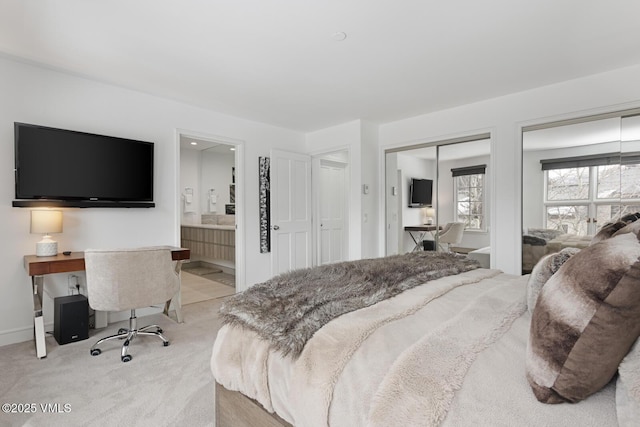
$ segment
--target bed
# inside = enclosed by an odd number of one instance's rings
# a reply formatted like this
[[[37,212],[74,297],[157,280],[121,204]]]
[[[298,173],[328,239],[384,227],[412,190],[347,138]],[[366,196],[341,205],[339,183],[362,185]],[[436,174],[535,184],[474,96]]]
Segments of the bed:
[[[581,236],[573,234],[569,234],[559,230],[533,228],[529,228],[526,234],[523,235],[522,266],[524,273],[530,273],[533,268],[543,256],[553,253],[558,252],[567,247],[572,247],[581,249],[589,246],[593,236]]]
[[[622,238],[611,236],[596,247],[598,253],[589,248],[560,258],[556,253],[544,258],[531,275],[519,276],[479,267],[476,262],[452,253],[443,257],[465,258],[465,267],[438,277],[400,277],[400,291],[366,305],[343,313],[325,321],[303,304],[298,318],[312,318],[319,325],[310,331],[296,324],[262,327],[266,320],[249,311],[234,311],[233,304],[222,313],[225,320],[213,346],[211,369],[216,382],[217,426],[369,426],[564,425],[601,426],[634,425],[640,415],[640,350],[632,346],[640,333],[640,327],[629,327],[620,348],[599,381],[586,395],[554,386],[567,379],[563,367],[556,373],[538,369],[541,355],[531,331],[542,322],[550,323],[547,307],[558,300],[557,291],[569,270],[571,277],[594,277],[588,271],[576,275],[575,269],[602,252],[610,254],[612,247],[625,253],[624,260],[617,259],[615,279],[625,286],[624,325],[640,324],[640,244],[635,231]],[[442,257],[441,253],[427,252],[403,255],[410,264],[426,262],[421,257]],[[590,324],[582,328],[596,346],[617,347],[609,342],[594,341]],[[281,332],[292,329],[305,336],[302,345]],[[382,275],[377,269],[351,281],[374,280]],[[258,292],[250,301],[260,307],[265,294]],[[263,290],[273,291],[277,284],[268,282]],[[576,357],[574,350],[565,357],[567,364]],[[569,347],[584,345],[579,336]],[[269,310],[285,311],[278,303]],[[555,398],[570,403],[552,404]],[[316,277],[325,277],[328,271],[321,271]],[[617,334],[607,331],[605,340]],[[372,266],[383,260],[368,260]],[[601,302],[611,305],[605,296]]]

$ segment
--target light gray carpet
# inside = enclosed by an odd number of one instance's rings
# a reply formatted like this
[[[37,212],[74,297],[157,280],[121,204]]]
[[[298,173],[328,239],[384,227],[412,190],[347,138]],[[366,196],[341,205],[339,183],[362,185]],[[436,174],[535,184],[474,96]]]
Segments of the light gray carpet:
[[[36,403],[36,413],[8,414],[0,411],[0,426],[214,426],[214,381],[209,367],[212,345],[219,327],[217,312],[222,298],[183,306],[184,324],[178,324],[161,314],[137,318],[140,326],[155,323],[162,327],[171,345],[163,348],[161,341],[152,337],[137,338],[129,348],[134,360],[127,363],[120,362],[120,343],[110,342],[103,344],[101,356],[92,357],[88,351],[97,339],[115,333],[119,327],[127,327],[128,321],[115,323],[102,330],[92,330],[88,340],[59,346],[51,334],[46,337],[48,353],[45,359],[36,359],[33,341],[0,347],[0,403]],[[43,413],[41,405],[58,404],[61,413]]]

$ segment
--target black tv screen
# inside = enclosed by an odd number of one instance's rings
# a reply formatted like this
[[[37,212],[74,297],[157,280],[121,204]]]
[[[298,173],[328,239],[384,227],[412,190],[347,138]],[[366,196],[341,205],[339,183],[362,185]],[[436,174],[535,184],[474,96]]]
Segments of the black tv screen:
[[[431,206],[432,202],[432,180],[428,179],[421,179],[413,178],[410,188],[410,206],[415,207],[427,206]]]
[[[15,138],[15,199],[33,199],[129,202],[149,202],[153,200],[154,143],[47,127],[15,122],[14,126]]]

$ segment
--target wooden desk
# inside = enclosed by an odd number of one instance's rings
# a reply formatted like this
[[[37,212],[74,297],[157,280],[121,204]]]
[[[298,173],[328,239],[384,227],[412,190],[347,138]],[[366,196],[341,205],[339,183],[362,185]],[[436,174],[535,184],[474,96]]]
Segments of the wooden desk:
[[[77,271],[84,271],[85,267],[84,252],[73,252],[69,255],[59,254],[55,256],[45,257],[39,257],[35,255],[28,255],[24,256],[24,267],[28,274],[31,278],[33,290],[34,321],[35,339],[37,358],[47,357],[44,326],[44,319],[42,307],[44,279],[44,275]],[[183,248],[172,248],[171,254],[173,260],[178,262],[178,269],[184,261],[190,259],[190,250]],[[171,301],[175,301],[174,306],[178,322],[182,323],[180,295],[179,290],[177,296],[166,303],[164,311],[168,315],[168,309]]]
[[[404,230],[408,232],[415,244],[413,251],[417,251],[422,250],[422,242],[426,234],[430,232],[435,241],[435,236],[433,235],[433,231],[441,230],[443,228],[440,226],[432,225],[428,225],[424,224],[426,225],[408,226],[404,227]]]

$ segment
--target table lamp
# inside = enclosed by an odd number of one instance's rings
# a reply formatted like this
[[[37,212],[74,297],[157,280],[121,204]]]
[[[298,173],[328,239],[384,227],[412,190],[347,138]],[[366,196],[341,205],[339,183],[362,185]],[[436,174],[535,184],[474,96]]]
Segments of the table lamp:
[[[58,245],[56,241],[52,240],[50,234],[62,232],[62,211],[56,210],[31,210],[31,234],[42,234],[44,235],[41,241],[37,242],[36,247],[36,256],[55,256],[58,252]]]
[[[433,219],[435,215],[435,209],[431,207],[429,207],[425,209],[424,224],[429,225],[433,224]]]

